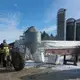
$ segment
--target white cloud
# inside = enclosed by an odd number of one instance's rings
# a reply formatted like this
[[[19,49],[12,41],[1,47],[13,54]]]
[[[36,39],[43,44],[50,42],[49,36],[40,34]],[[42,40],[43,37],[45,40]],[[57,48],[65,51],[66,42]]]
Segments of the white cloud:
[[[56,30],[56,26],[49,26],[51,27],[42,28],[44,29],[40,30],[40,31],[44,32],[43,31],[47,32],[51,32]]]
[[[48,8],[46,12],[45,10],[45,18],[44,22],[48,23],[53,20],[56,20],[57,16],[57,13],[58,9],[63,8],[67,9],[66,14],[66,18],[72,17],[76,19],[80,18],[80,0],[53,0],[53,2],[49,8]]]
[[[4,18],[5,15],[2,15],[2,17],[0,17],[0,44],[4,38],[5,39],[9,42],[12,42],[19,38],[19,37],[23,32],[24,29],[22,29],[22,30],[17,28],[17,25],[18,27],[20,17],[18,15],[20,14],[15,13],[17,14],[7,14],[6,18],[5,16]]]
[[[53,33],[54,37],[56,34],[57,27],[55,26],[49,26],[51,27],[47,27],[40,30],[42,33],[44,31],[48,33]]]

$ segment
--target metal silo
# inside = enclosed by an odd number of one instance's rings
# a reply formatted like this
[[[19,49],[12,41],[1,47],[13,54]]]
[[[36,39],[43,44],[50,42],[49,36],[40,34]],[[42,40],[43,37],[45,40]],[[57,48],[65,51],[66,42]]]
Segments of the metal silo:
[[[73,18],[69,18],[68,20],[67,18],[66,25],[66,40],[72,40],[72,41],[76,39],[76,27],[75,23],[76,25],[76,20]]]
[[[80,19],[76,20],[76,40],[79,41],[80,41]]]
[[[61,9],[58,10],[57,17],[57,34],[58,38],[57,36],[58,40],[65,40],[66,36],[65,38],[66,34],[65,36],[66,31],[65,33],[66,25],[66,21],[65,17],[66,13],[65,15],[66,9],[61,8]]]
[[[24,42],[25,47],[28,47],[31,52],[31,54],[34,54],[37,48],[37,46],[40,42],[41,44],[41,33],[37,31],[36,30],[32,25],[30,28],[29,27],[27,31],[25,31],[24,35],[25,33],[25,37]]]

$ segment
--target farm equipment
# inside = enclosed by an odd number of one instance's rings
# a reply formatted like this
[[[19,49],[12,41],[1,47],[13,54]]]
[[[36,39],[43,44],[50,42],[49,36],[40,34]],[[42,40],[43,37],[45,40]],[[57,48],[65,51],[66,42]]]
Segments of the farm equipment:
[[[0,64],[1,66],[6,68],[7,67],[13,68],[13,66],[15,70],[18,71],[22,70],[24,67],[24,61],[23,56],[19,53],[21,52],[19,52],[15,49],[14,48],[10,49],[9,47],[9,53],[10,53],[6,58],[5,54],[5,50],[0,48]]]

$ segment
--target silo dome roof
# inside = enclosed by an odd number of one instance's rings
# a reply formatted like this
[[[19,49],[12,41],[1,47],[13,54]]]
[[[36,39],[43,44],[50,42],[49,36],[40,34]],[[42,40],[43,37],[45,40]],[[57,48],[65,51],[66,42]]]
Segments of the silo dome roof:
[[[36,30],[34,26],[32,26],[28,28],[29,29],[24,32],[36,32]]]
[[[58,13],[61,13],[65,11],[67,9],[62,8],[58,10]]]
[[[78,19],[77,18],[76,23],[80,23],[80,19]]]
[[[67,18],[67,23],[70,22],[74,22],[76,20],[73,18],[69,18],[68,20]]]

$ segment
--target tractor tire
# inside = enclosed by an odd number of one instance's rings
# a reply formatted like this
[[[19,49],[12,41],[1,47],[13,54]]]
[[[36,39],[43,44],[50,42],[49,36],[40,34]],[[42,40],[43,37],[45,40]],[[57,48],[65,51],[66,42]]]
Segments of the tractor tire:
[[[12,63],[15,70],[18,71],[22,70],[24,67],[24,61],[23,57],[20,53],[16,52],[13,52],[12,55]]]

